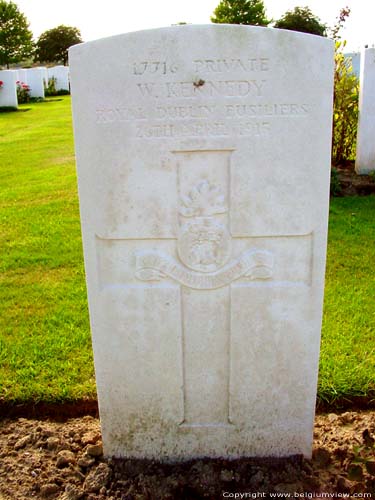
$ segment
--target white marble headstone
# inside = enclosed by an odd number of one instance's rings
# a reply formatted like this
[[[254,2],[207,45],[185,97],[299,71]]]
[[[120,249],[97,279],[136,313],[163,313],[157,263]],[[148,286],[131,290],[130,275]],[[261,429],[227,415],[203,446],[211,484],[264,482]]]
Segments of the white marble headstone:
[[[2,70],[0,73],[0,81],[3,82],[0,88],[0,107],[6,107],[17,108],[18,104],[16,87],[17,73],[13,70]]]
[[[105,455],[176,460],[205,456],[218,457],[310,455],[316,393],[324,280],[329,192],[333,69],[333,42],[324,38],[281,30],[229,25],[190,26],[131,33],[75,46],[70,51],[74,121],[83,240],[98,393]]]
[[[44,76],[42,68],[31,68],[27,70],[26,77],[30,90],[30,97],[35,98],[45,98],[44,85]]]
[[[17,70],[18,72],[18,77],[20,82],[23,83],[28,84],[27,78],[28,74],[28,69],[27,69],[22,68]]]
[[[41,66],[36,69],[39,69],[41,71],[44,87],[48,87],[48,72],[47,67],[43,67]]]
[[[55,83],[55,89],[58,90],[65,90],[69,91],[70,89],[69,78],[69,67],[60,65],[48,68],[48,78],[55,78],[56,82]]]
[[[367,174],[375,170],[375,143],[374,139],[375,135],[375,48],[368,48],[363,50],[361,57],[360,84],[359,105],[359,116],[357,137],[356,158],[355,169],[358,174]]]

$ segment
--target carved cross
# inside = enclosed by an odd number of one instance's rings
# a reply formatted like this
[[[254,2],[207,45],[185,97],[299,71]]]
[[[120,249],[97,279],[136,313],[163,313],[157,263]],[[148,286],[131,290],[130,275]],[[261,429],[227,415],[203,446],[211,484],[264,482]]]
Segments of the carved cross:
[[[233,149],[218,150],[174,151],[177,166],[178,192],[178,230],[174,240],[175,252],[169,253],[161,249],[157,239],[150,240],[150,248],[135,250],[134,276],[141,282],[165,282],[165,286],[180,286],[181,299],[184,415],[180,426],[231,426],[230,406],[231,320],[231,299],[233,287],[245,287],[254,282],[273,282],[283,280],[286,287],[303,283],[308,285],[310,279],[309,270],[298,275],[293,275],[293,261],[289,262],[293,279],[285,279],[285,271],[280,264],[280,253],[290,251],[291,241],[299,238],[304,253],[308,255],[311,250],[312,235],[290,235],[271,237],[232,237],[230,226],[231,194],[230,190],[231,166],[230,160]]]

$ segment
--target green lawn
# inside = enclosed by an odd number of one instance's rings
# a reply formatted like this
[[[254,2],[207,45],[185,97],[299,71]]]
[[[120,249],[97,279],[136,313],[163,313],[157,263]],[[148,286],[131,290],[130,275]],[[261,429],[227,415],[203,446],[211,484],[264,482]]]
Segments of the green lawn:
[[[30,111],[0,114],[0,246],[1,250],[0,273],[0,397],[10,401],[49,401],[72,400],[84,397],[96,397],[88,318],[82,254],[70,106],[70,98],[65,96],[62,100],[21,106]]]
[[[21,106],[25,112],[0,113],[0,398],[10,402],[63,401],[96,397],[84,278],[69,96],[59,100]],[[329,401],[344,397],[375,395],[375,317],[374,308],[375,286],[375,201],[373,197],[334,199],[331,205],[330,225],[319,394],[322,399]]]
[[[359,197],[335,198],[331,200],[327,265],[319,384],[319,395],[323,400],[331,401],[337,398],[344,398],[352,396],[370,396],[375,399],[375,228],[375,196]]]

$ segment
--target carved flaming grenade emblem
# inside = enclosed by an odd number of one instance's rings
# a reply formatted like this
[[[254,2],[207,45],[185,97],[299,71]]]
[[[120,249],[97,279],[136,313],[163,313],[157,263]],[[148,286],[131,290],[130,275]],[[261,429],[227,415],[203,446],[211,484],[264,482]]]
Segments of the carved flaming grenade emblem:
[[[193,187],[188,196],[181,195],[182,204],[180,207],[180,214],[186,217],[199,216],[209,216],[217,214],[222,214],[227,212],[224,195],[219,187],[211,185],[207,180],[203,180]]]
[[[225,264],[230,257],[231,251],[231,240],[230,235],[227,229],[214,215],[226,213],[228,211],[225,201],[224,195],[219,187],[212,185],[206,180],[202,180],[197,185],[193,187],[188,196],[181,196],[180,214],[185,217],[194,219],[181,226],[178,239],[178,252],[182,262],[188,267],[196,271],[205,272],[214,272]]]

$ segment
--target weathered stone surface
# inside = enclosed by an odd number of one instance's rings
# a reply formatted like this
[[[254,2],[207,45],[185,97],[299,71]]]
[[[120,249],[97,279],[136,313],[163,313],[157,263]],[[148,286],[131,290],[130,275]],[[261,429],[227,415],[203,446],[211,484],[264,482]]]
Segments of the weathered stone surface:
[[[325,263],[329,190],[333,65],[333,45],[331,40],[293,32],[243,26],[183,26],[128,34],[79,45],[70,50],[70,62],[81,215],[98,393],[105,455],[176,460],[202,456],[227,457],[303,454],[310,457],[316,390]]]
[[[368,48],[363,50],[361,57],[360,84],[359,105],[359,115],[357,139],[356,154],[356,160],[355,169],[358,174],[367,174],[375,170],[375,143],[374,139],[375,133],[375,48]]]

